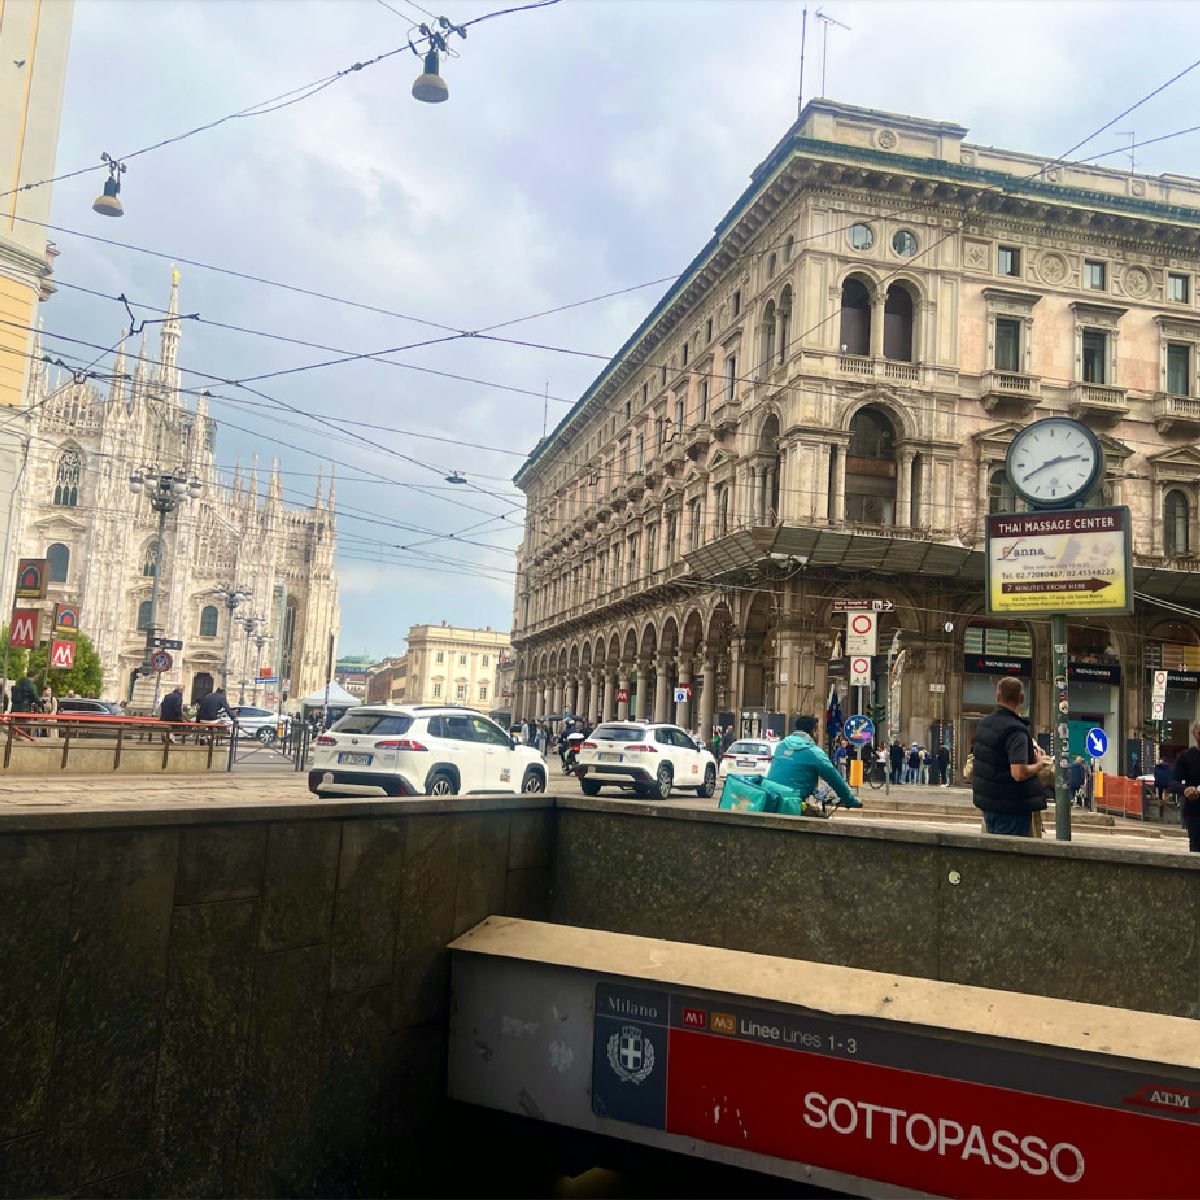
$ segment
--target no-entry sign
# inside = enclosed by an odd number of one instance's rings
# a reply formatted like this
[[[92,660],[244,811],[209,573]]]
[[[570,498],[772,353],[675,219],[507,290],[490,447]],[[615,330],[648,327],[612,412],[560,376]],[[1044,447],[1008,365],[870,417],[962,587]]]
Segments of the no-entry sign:
[[[850,686],[855,687],[866,687],[871,685],[871,657],[861,655],[850,658]]]
[[[872,656],[876,653],[877,629],[877,615],[873,612],[860,611],[847,613],[846,654],[852,657],[856,655]]]

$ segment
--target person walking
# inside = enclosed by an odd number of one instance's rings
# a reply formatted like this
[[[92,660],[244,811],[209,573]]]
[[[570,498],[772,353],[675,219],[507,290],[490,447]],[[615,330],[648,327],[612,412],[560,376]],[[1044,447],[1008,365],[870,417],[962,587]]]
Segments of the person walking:
[[[726,726],[720,741],[720,756],[728,752],[729,747],[736,741],[732,725]]]
[[[843,738],[839,737],[834,744],[832,762],[844,779],[848,777],[848,748],[847,744]]]
[[[894,739],[889,750],[890,774],[890,783],[897,784],[902,782],[902,774],[905,755],[903,748],[898,739]]]
[[[978,723],[972,747],[974,763],[972,777],[973,804],[983,812],[985,829],[990,834],[1030,837],[1032,832],[1032,814],[1046,809],[1045,789],[1036,776],[1043,765],[1051,761],[1034,741],[1030,733],[1028,720],[1019,714],[1026,700],[1020,679],[1007,676],[1000,679],[996,688],[996,709]],[[1197,751],[1197,781],[1200,782],[1200,751]]]
[[[936,760],[940,787],[948,787],[950,783],[950,752],[948,746],[943,744],[937,749]]]
[[[13,686],[12,707],[12,712],[31,713],[38,709],[38,692],[33,671],[26,675]]]
[[[917,784],[918,774],[920,764],[919,745],[913,742],[906,756],[904,783]]]
[[[1172,773],[1170,790],[1181,797],[1181,821],[1188,834],[1190,852],[1200,852],[1200,722],[1196,722],[1192,728],[1193,737],[1197,744],[1178,754]]]
[[[1153,771],[1154,785],[1160,806],[1163,802],[1170,787],[1172,776],[1172,766],[1166,762],[1164,755],[1161,751]]]

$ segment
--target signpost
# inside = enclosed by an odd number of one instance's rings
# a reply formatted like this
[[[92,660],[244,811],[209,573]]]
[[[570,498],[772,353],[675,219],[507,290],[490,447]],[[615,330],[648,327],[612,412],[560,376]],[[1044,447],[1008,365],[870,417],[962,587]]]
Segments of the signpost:
[[[843,613],[861,611],[868,611],[890,613],[894,611],[895,605],[891,599],[834,599],[832,609],[833,613]]]
[[[691,697],[691,689],[690,684],[674,688],[674,704],[681,704],[687,703]]]
[[[869,687],[871,680],[871,658],[867,656],[855,656],[850,659],[850,686],[855,687]]]
[[[15,649],[31,649],[37,646],[37,635],[39,612],[35,609],[14,608],[11,616],[9,646]]]
[[[183,640],[154,636],[149,639],[151,648],[157,649],[181,651],[183,648]]]

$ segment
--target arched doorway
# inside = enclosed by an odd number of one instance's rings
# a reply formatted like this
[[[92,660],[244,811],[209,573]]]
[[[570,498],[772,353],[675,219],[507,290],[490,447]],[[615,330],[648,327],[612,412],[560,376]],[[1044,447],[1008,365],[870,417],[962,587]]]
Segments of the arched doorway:
[[[891,527],[896,522],[897,464],[895,452],[896,436],[894,427],[888,416],[878,408],[868,406],[856,412],[850,423],[850,439],[846,454],[845,491],[845,517],[847,522]]]
[[[208,672],[198,672],[193,676],[190,699],[190,704],[196,705],[214,690],[214,682],[212,674]]]

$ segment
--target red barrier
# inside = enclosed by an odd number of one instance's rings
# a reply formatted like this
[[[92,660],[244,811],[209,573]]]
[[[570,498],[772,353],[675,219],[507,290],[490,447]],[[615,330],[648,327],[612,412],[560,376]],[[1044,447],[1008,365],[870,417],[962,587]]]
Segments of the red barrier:
[[[1143,787],[1140,781],[1119,776],[1105,774],[1104,779],[1104,796],[1096,800],[1097,811],[1139,820],[1144,819]]]

